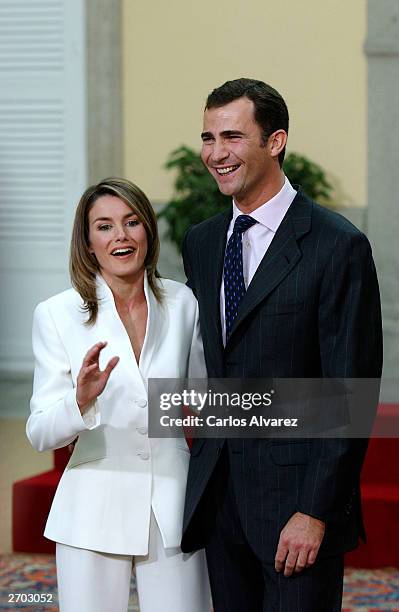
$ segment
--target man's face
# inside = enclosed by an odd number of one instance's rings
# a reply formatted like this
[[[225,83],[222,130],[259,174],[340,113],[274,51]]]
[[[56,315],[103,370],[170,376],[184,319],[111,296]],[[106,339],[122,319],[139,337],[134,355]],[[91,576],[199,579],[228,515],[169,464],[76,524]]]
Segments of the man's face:
[[[254,120],[254,103],[246,97],[242,97],[222,107],[207,109],[204,114],[204,126],[202,136],[202,146],[201,157],[203,162],[216,181],[221,192],[234,198],[238,205],[248,206],[259,205],[265,201],[264,196],[267,192],[268,184],[275,165],[268,145],[263,144],[261,128]]]

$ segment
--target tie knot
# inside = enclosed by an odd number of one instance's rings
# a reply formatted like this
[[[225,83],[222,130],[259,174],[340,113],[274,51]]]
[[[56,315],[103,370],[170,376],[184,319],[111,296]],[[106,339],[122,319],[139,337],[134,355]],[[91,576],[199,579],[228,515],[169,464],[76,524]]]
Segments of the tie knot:
[[[248,229],[257,222],[255,219],[248,215],[239,215],[236,219],[234,226],[234,232],[238,232],[242,234],[242,233]]]

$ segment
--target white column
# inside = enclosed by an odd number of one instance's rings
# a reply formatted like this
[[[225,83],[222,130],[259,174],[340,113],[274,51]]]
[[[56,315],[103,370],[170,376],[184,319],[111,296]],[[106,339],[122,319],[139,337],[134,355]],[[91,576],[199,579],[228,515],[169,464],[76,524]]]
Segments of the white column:
[[[372,243],[379,276],[383,309],[384,349],[384,371],[383,400],[399,402],[399,4],[398,0],[368,0],[368,35],[365,47],[365,52],[368,60],[368,234]]]

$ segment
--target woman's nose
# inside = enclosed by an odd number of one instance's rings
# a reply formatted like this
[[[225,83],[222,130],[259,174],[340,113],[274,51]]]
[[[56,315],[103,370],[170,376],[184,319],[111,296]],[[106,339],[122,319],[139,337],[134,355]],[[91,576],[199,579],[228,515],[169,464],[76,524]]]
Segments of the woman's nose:
[[[121,241],[126,240],[127,236],[127,230],[125,226],[121,226],[116,228],[116,239]]]

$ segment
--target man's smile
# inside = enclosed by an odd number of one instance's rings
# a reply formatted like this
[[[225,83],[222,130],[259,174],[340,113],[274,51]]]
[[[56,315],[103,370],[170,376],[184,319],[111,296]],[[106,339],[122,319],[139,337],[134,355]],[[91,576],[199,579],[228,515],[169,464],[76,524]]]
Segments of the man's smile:
[[[233,165],[221,168],[215,168],[216,172],[220,175],[224,175],[232,173],[240,167],[240,164],[236,165]]]

